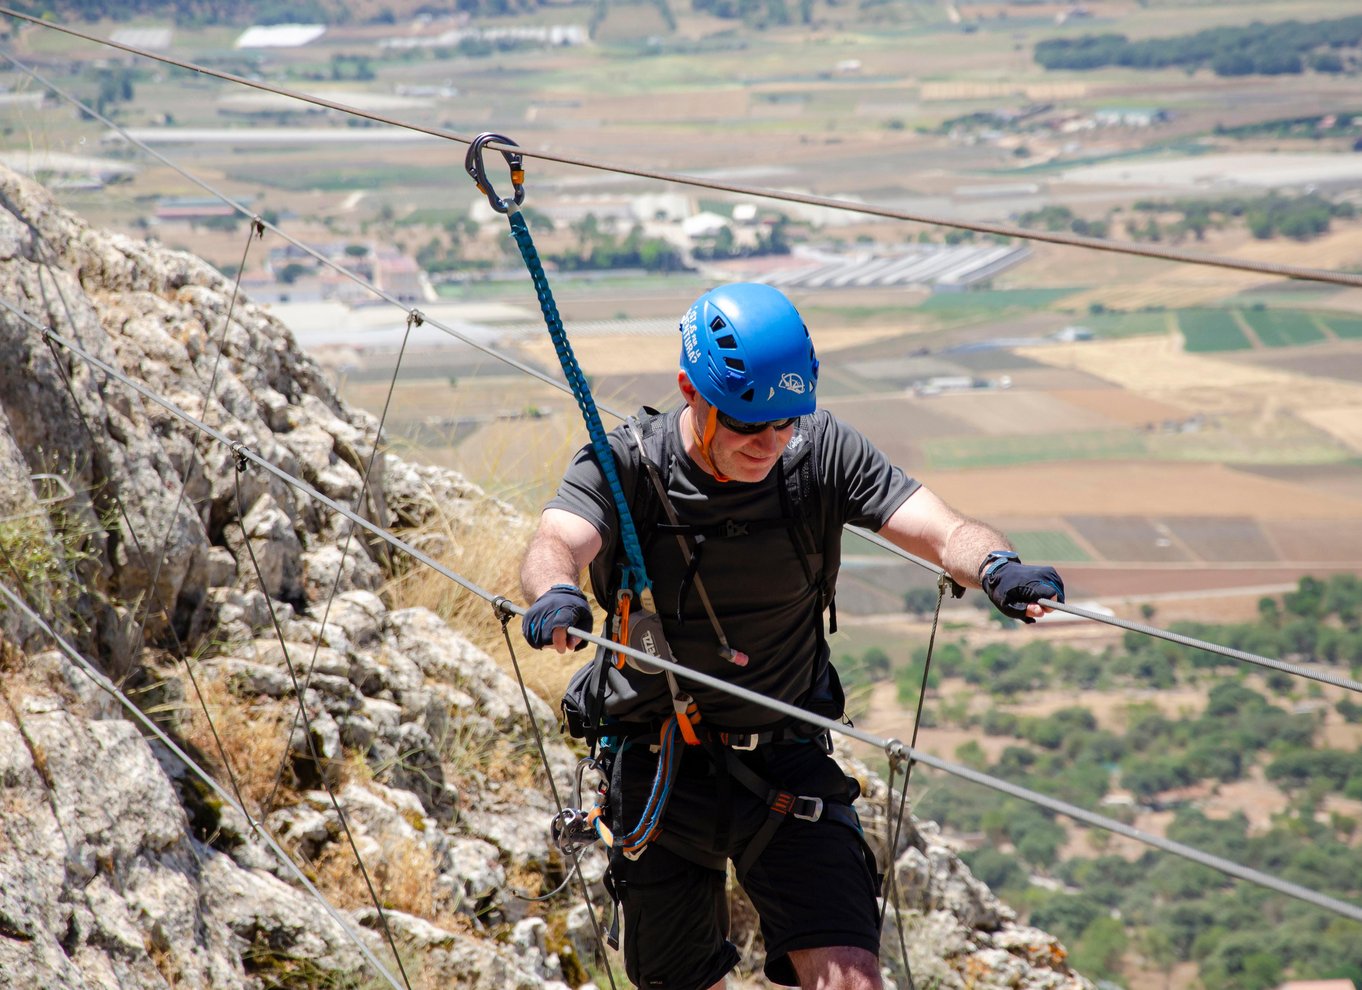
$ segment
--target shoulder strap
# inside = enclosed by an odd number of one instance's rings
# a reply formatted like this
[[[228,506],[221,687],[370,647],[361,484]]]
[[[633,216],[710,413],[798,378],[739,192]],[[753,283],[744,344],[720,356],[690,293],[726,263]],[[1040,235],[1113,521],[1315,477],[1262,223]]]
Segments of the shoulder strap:
[[[841,537],[840,527],[828,525],[828,516],[818,463],[817,447],[823,435],[810,417],[801,421],[801,429],[795,436],[803,438],[787,449],[782,459],[786,497],[796,522],[796,546],[802,554],[821,554],[821,568],[817,579],[820,590],[822,607],[829,611],[829,632],[837,632],[835,600],[836,580],[840,565]]]
[[[643,469],[642,473],[653,488],[654,500],[665,515],[675,536],[680,552],[690,571],[689,577],[692,581],[719,642],[719,653],[721,657],[740,666],[746,665],[747,657],[729,644],[700,576],[694,566],[697,560],[697,552],[683,532],[678,531],[678,517],[659,467],[649,456],[641,429],[632,420],[627,426],[630,435],[638,449]]]

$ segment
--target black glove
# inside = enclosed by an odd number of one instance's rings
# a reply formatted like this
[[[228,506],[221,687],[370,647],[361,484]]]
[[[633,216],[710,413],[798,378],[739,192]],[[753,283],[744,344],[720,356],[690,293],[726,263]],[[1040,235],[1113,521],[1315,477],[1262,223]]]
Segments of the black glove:
[[[1036,620],[1026,615],[1026,605],[1044,598],[1064,602],[1064,588],[1062,579],[1053,567],[1024,565],[1016,553],[1009,551],[994,551],[987,556],[981,568],[980,580],[986,595],[1004,615],[1031,624]]]
[[[528,643],[537,649],[552,645],[554,629],[561,627],[574,627],[590,632],[593,626],[593,616],[586,598],[580,588],[570,584],[555,584],[535,601],[525,613],[522,620],[522,632]],[[580,651],[587,643],[583,640],[574,648]]]

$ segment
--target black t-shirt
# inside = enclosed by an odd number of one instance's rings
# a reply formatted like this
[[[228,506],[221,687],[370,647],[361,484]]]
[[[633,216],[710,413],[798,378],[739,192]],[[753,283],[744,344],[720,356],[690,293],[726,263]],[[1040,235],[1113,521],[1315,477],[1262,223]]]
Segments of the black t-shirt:
[[[682,622],[675,617],[687,567],[673,534],[640,532],[657,608],[673,655],[684,665],[793,705],[804,702],[826,658],[818,587],[809,581],[791,528],[769,525],[734,538],[704,538],[698,571],[729,643],[751,658],[744,668],[723,659],[699,595],[691,588],[681,607]],[[801,418],[786,451],[810,444],[825,543],[836,543],[846,523],[879,530],[918,486],[858,432],[822,410]],[[702,527],[734,522],[776,520],[790,515],[777,469],[759,483],[719,482],[686,454],[679,430],[681,409],[673,409],[656,422],[655,432],[661,443],[651,442],[646,447],[659,468],[681,523]],[[576,454],[548,507],[565,510],[592,522],[604,541],[597,563],[609,565],[622,558],[617,513],[607,485],[588,444]],[[681,678],[680,685],[694,697],[708,724],[741,731],[771,725],[782,719],[774,712]],[[619,426],[609,436],[634,519],[664,519],[661,508],[639,509],[639,498],[658,500],[640,466],[638,449]],[[669,713],[664,679],[627,668],[610,678],[636,704],[657,715]],[[633,716],[608,697],[606,710],[618,717]],[[822,553],[809,557],[815,578],[822,572]]]

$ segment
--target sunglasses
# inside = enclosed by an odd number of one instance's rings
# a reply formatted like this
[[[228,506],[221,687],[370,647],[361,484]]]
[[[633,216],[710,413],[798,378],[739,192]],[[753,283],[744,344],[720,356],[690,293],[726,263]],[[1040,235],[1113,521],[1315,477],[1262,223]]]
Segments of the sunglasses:
[[[789,417],[783,419],[759,422],[749,422],[736,419],[721,411],[716,408],[717,421],[731,432],[743,435],[755,435],[761,433],[770,428],[780,431],[790,427],[797,421],[798,417]]]

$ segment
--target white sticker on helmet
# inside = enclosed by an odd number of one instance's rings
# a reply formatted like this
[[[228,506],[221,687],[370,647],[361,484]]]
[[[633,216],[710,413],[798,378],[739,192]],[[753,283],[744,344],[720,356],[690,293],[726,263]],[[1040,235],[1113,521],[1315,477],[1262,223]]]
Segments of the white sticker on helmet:
[[[804,394],[805,390],[805,384],[803,379],[799,374],[790,372],[782,374],[778,384],[780,388],[790,391],[796,394]]]
[[[699,363],[701,359],[701,353],[698,341],[697,330],[697,307],[691,307],[682,320],[681,327],[683,347],[688,361],[693,365]]]

